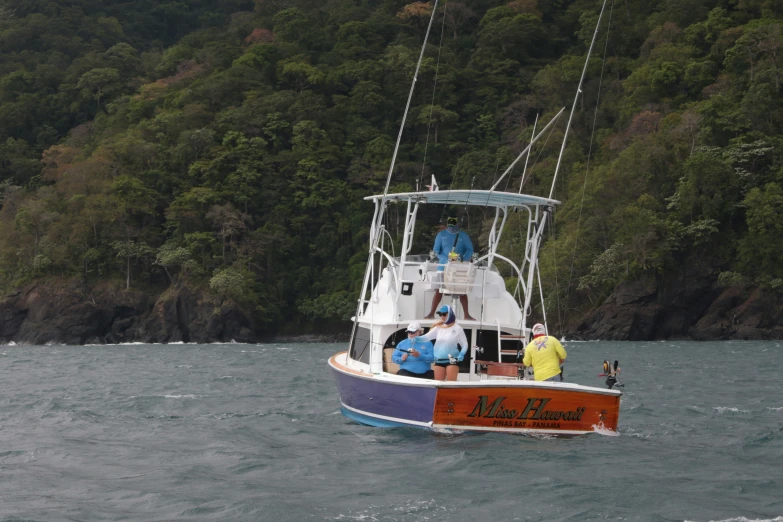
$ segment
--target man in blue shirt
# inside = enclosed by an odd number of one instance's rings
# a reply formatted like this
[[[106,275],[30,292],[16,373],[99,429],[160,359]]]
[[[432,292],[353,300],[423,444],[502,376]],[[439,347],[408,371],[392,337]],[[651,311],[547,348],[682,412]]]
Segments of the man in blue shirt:
[[[418,338],[423,332],[423,330],[418,322],[413,322],[407,327],[407,331],[408,338],[400,342],[396,347],[392,355],[392,361],[400,365],[397,375],[430,379],[434,379],[434,372],[431,367],[431,363],[434,361],[433,346],[431,342]]]
[[[442,298],[441,286],[440,285],[443,281],[443,273],[446,263],[448,263],[450,256],[455,259],[462,261],[469,261],[473,253],[473,245],[471,240],[467,233],[459,230],[458,221],[456,217],[449,217],[447,220],[447,228],[439,232],[435,239],[433,251],[438,258],[439,267],[438,268],[437,277],[433,281],[438,283],[432,303],[430,312],[424,319],[432,319],[439,305]],[[460,301],[465,315],[464,320],[475,320],[469,315],[468,308],[468,295],[460,295]]]

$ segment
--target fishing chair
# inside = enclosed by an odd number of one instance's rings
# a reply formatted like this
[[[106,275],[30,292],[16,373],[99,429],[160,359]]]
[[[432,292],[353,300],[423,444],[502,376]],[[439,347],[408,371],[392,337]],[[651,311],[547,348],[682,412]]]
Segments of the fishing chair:
[[[476,267],[474,263],[463,261],[452,261],[447,263],[444,269],[442,294],[465,295],[469,294],[475,282],[476,272]]]

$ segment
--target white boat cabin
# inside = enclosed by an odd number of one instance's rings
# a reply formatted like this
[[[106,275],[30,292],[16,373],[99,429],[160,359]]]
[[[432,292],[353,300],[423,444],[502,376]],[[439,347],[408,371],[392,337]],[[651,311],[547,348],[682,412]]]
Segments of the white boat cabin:
[[[464,329],[470,346],[464,361],[460,365],[459,381],[476,381],[493,378],[517,379],[526,377],[514,369],[477,365],[473,361],[516,362],[529,337],[531,301],[534,287],[540,288],[537,258],[545,216],[559,201],[529,195],[483,190],[448,190],[371,196],[367,198],[376,204],[370,237],[370,251],[346,364],[351,368],[364,373],[394,375],[397,366],[390,362],[390,355],[397,343],[407,338],[405,330],[410,322],[417,321],[427,330],[437,320],[425,318],[432,306],[433,297],[439,288],[443,295],[440,304],[450,304],[456,312],[458,324]],[[495,213],[482,256],[474,254],[473,259],[449,262],[443,265],[426,252],[412,252],[417,215],[421,206],[426,204],[466,207],[477,206],[493,208]],[[527,236],[524,259],[518,264],[497,251],[510,212],[522,212],[527,222]],[[405,205],[405,222],[401,241],[394,242],[382,222],[387,206],[392,203]],[[503,269],[517,283],[510,293],[497,264],[506,265]],[[466,294],[470,314],[475,320],[466,320],[460,300]],[[397,380],[411,378],[393,376]],[[477,238],[471,238],[476,246]]]

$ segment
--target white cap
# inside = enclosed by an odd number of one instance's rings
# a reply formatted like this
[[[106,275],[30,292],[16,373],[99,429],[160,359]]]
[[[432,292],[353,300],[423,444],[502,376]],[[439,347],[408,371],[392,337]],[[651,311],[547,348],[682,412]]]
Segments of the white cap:
[[[546,334],[546,330],[543,324],[539,323],[538,323],[533,326],[532,331],[533,335],[544,335]]]
[[[417,322],[413,322],[408,325],[407,330],[409,332],[416,332],[420,330],[421,329],[421,325]]]

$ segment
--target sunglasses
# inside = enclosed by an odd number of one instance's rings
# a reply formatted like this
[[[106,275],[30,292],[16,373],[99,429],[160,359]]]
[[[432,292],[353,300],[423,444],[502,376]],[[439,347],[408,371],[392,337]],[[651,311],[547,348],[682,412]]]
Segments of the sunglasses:
[[[418,332],[414,331],[407,331],[408,336],[409,335],[415,334]]]
[[[446,316],[449,314],[446,312],[437,312],[437,314],[435,315],[442,316]]]

